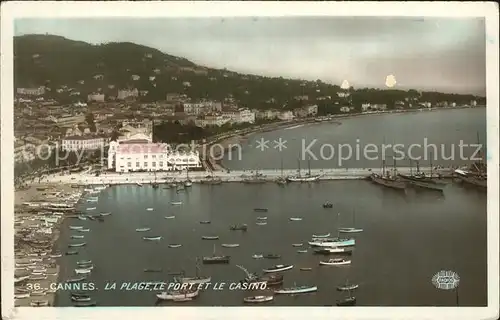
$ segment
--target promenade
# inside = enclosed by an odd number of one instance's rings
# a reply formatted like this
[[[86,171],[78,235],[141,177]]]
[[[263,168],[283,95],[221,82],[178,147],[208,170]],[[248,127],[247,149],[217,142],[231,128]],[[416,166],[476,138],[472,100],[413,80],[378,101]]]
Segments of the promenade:
[[[54,176],[47,177],[43,182],[60,184],[83,184],[87,185],[104,184],[133,184],[137,183],[148,184],[155,182],[160,183],[165,183],[175,181],[182,181],[186,180],[186,171],[182,172],[156,172],[156,179],[154,172],[107,173],[98,176],[84,173]],[[339,168],[337,169],[311,169],[311,175],[320,175],[320,180],[341,180],[366,179],[372,172],[377,173],[381,173],[381,168]],[[189,178],[192,182],[196,183],[212,177],[221,179],[224,182],[242,182],[246,179],[251,178],[255,176],[255,172],[249,171],[217,171],[209,172],[207,171],[189,172]],[[258,172],[261,179],[271,182],[276,180],[281,177],[297,175],[297,170],[277,170],[262,170]],[[435,170],[434,172],[439,173],[444,177],[451,177],[453,171],[447,168]],[[403,168],[398,168],[399,173],[406,174],[410,174],[410,168]],[[428,175],[430,172],[430,168],[420,168],[420,170]],[[306,174],[303,170],[302,175]]]

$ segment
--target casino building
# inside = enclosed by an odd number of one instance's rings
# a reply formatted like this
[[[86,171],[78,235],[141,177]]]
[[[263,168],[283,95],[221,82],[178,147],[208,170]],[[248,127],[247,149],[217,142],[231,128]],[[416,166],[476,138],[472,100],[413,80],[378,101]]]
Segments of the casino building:
[[[123,140],[119,142],[113,141],[109,142],[108,159],[108,169],[113,169],[117,172],[152,171],[167,171],[200,168],[202,165],[198,151],[185,151],[187,152],[174,151],[167,143],[153,143],[150,135],[138,133],[132,136],[127,140]]]

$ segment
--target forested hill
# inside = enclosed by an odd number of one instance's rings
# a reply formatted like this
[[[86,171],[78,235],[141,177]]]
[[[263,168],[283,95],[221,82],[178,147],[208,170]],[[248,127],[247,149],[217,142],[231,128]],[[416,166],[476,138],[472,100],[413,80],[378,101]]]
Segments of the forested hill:
[[[79,92],[81,96],[73,96],[72,99],[80,99],[89,93],[99,91],[109,95],[116,95],[116,89],[135,88],[148,93],[140,98],[144,101],[152,101],[165,100],[165,93],[184,93],[192,99],[204,98],[218,100],[231,96],[243,106],[254,108],[291,108],[306,103],[316,103],[321,104],[347,101],[337,97],[340,87],[336,85],[327,84],[320,81],[305,81],[240,74],[226,70],[214,69],[197,65],[186,59],[166,54],[156,49],[128,42],[93,45],[85,42],[69,40],[63,37],[50,35],[22,35],[14,38],[14,49],[15,87],[35,87],[43,85],[51,89],[50,94],[55,95],[58,87],[65,86]],[[355,90],[351,87],[351,103],[358,104],[365,102],[386,103],[390,106],[396,101],[409,97],[417,97],[421,100],[433,102],[444,101],[455,101],[459,103],[469,103],[473,98],[481,102],[480,98],[469,95],[458,95],[435,93],[419,93],[415,91],[366,89]],[[308,102],[300,101],[292,97],[308,95]]]

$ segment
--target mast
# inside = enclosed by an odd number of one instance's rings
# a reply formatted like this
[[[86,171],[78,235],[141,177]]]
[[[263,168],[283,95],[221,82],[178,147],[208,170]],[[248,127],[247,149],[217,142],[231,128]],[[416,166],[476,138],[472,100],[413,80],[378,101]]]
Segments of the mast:
[[[283,177],[283,156],[281,156],[281,177]]]
[[[429,158],[430,164],[430,178],[432,178],[433,172],[433,168],[432,159],[433,155],[431,151],[430,156],[430,160]]]
[[[298,177],[301,177],[301,168],[300,163],[300,159],[299,157],[297,161],[298,163]]]
[[[337,238],[340,238],[340,227],[339,229],[340,225],[340,212],[338,212],[337,215]]]
[[[308,159],[308,175],[311,176],[310,160],[310,156]]]
[[[409,158],[410,172],[410,176],[413,176],[412,166],[412,162],[411,158]]]

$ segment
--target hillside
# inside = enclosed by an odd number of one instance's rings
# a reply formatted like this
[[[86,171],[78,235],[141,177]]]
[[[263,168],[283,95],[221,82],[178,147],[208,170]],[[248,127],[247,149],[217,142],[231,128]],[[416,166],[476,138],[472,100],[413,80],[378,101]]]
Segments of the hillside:
[[[99,90],[110,95],[115,95],[118,88],[134,88],[149,92],[140,99],[146,101],[164,100],[166,93],[184,93],[192,99],[206,98],[216,100],[221,100],[231,95],[243,106],[262,109],[269,108],[293,108],[305,103],[332,104],[344,100],[336,97],[341,87],[317,81],[307,81],[239,74],[225,70],[212,69],[197,65],[186,59],[169,55],[155,49],[131,43],[111,43],[96,45],[52,35],[26,35],[14,37],[14,49],[15,87],[33,87],[44,85],[50,89],[49,95],[61,101],[70,100],[80,100],[89,93]],[[365,89],[355,90],[351,89],[351,102],[358,105],[364,102],[385,103],[391,106],[397,101],[409,96],[417,97],[418,93],[414,91]],[[452,100],[458,103],[467,103],[477,98],[471,95],[456,95],[433,93],[423,93],[421,99],[433,102],[444,100]],[[62,86],[66,86],[80,92],[80,96],[63,96],[55,91]],[[295,101],[293,96],[308,95],[309,102]],[[333,98],[325,100],[316,98],[328,96]],[[132,75],[140,76],[140,80],[133,80]],[[190,86],[183,85],[189,81]]]

